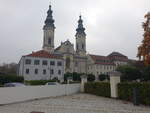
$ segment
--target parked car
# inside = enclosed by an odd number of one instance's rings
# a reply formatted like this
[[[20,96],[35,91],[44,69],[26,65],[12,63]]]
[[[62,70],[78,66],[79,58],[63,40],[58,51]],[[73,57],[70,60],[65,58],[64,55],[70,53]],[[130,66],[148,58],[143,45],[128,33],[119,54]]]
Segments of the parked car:
[[[17,87],[26,86],[22,83],[8,83],[4,84],[4,87]]]
[[[48,82],[44,85],[60,85],[60,83],[56,82]]]

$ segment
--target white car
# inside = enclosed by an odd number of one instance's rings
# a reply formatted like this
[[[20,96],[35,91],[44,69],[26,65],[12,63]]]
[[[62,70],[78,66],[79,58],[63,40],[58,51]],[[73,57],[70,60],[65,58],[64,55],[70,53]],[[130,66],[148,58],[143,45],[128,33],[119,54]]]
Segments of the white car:
[[[48,82],[44,85],[60,85],[60,83],[56,82]]]
[[[4,87],[17,87],[26,86],[22,83],[8,83],[4,84]]]

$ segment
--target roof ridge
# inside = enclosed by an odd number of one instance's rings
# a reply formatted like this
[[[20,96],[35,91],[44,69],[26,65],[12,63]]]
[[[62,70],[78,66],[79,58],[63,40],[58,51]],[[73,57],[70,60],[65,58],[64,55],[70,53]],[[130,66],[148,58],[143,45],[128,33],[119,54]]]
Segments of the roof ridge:
[[[104,57],[108,57],[106,56],[100,55],[90,54],[88,55],[93,56],[97,56]]]
[[[47,58],[61,59],[63,58],[61,56],[57,54],[53,54],[48,52],[44,50],[38,50],[40,51],[33,52],[30,54],[24,56],[36,57]]]

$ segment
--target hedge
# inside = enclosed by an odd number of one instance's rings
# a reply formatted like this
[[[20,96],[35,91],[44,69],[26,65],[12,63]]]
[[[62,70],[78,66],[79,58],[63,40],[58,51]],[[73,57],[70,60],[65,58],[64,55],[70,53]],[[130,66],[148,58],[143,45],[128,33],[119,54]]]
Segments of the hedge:
[[[6,83],[15,82],[24,82],[24,78],[20,76],[14,75],[0,75],[0,84],[3,85]]]
[[[150,81],[149,83],[147,82],[139,83],[131,82],[133,83],[129,82],[131,83],[119,83],[118,86],[118,93],[119,99],[130,101],[134,100],[133,99],[133,88],[138,88],[139,90],[139,102],[142,104],[146,105],[150,105]]]
[[[44,85],[48,82],[57,82],[54,80],[32,80],[28,81],[25,81],[26,84],[31,85]]]
[[[93,94],[98,96],[109,97],[110,97],[110,83],[106,82],[87,82],[89,83],[85,83],[85,93]]]

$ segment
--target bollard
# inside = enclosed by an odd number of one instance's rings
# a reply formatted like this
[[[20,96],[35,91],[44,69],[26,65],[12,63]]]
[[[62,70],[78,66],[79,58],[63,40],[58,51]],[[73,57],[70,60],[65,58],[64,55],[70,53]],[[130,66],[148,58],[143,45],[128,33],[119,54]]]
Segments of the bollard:
[[[138,106],[139,104],[139,89],[137,88],[133,88],[133,104]]]

